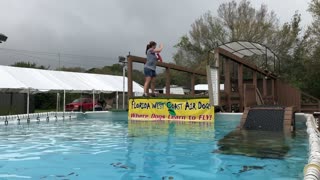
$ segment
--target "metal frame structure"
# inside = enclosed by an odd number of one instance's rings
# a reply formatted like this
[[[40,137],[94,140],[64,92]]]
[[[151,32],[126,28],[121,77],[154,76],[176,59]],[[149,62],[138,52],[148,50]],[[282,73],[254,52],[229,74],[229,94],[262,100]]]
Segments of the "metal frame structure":
[[[267,68],[270,56],[273,61],[273,67],[274,65],[273,72],[277,71],[276,70],[276,60],[278,60],[278,73],[280,73],[281,64],[279,59],[275,52],[270,49],[272,48],[267,47],[267,46],[257,42],[243,41],[235,41],[231,42],[228,42],[221,45],[219,45],[219,48],[227,51],[234,55],[235,55],[241,58],[253,56],[255,55],[260,56],[265,56],[265,65]],[[214,50],[209,51],[214,53]]]
[[[220,91],[220,106],[223,106],[225,110],[229,112],[234,111],[233,105],[238,105],[239,111],[242,112],[247,105],[252,105],[252,102],[258,103],[258,97],[262,103],[269,105],[275,105],[292,106],[296,107],[298,112],[311,112],[320,111],[320,100],[305,93],[281,80],[277,74],[266,69],[262,69],[254,64],[250,63],[249,61],[244,59],[244,57],[252,55],[266,55],[266,62],[268,56],[272,55],[274,59],[278,59],[280,70],[280,61],[271,49],[261,44],[241,41],[239,42],[234,42],[223,44],[209,53],[214,54],[214,61],[215,67],[218,67],[220,76],[219,80],[223,80],[225,88],[224,91]],[[241,44],[236,48],[224,48],[229,46],[234,43]],[[247,79],[243,78],[245,73],[253,74],[251,78]],[[245,43],[250,44],[251,47],[239,46]],[[263,53],[262,49],[266,49],[265,53]],[[210,64],[211,60],[209,58],[208,63]],[[254,45],[257,49],[252,48]],[[251,54],[247,53],[251,51]],[[254,52],[260,52],[260,54]]]

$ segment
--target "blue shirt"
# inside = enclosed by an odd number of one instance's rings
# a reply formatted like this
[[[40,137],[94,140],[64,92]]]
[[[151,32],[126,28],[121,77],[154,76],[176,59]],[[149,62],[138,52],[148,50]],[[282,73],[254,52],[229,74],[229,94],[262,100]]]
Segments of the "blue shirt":
[[[153,49],[149,48],[151,49],[148,49],[147,54],[147,61],[144,67],[155,71],[156,69],[156,63],[158,60],[156,54]]]

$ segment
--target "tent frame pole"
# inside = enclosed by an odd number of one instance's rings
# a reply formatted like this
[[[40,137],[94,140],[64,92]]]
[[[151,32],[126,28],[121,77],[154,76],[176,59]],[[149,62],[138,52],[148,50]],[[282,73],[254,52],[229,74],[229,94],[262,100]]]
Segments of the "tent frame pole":
[[[12,115],[13,113],[13,94],[11,91],[10,96],[10,113],[8,114]]]
[[[64,93],[63,98],[63,113],[65,113],[66,108],[65,110],[66,102],[66,90],[64,90],[63,93]]]
[[[119,93],[120,92],[116,91],[116,108],[118,111],[119,107]]]
[[[95,90],[93,89],[92,91],[93,95],[92,96],[93,100],[92,109],[93,113],[95,110]]]
[[[59,93],[60,92],[57,92],[56,101],[56,112],[59,112],[59,101],[60,97],[58,96],[60,96]]]
[[[28,88],[27,95],[27,115],[29,118],[30,106],[30,88]]]
[[[79,109],[80,112],[83,112],[83,106],[82,99],[83,95],[81,94],[84,92],[80,91],[81,92],[80,99],[80,103],[81,105]]]
[[[125,108],[125,72],[126,66],[124,62],[123,69],[123,87],[122,98],[123,102],[122,100],[122,107],[124,111]]]

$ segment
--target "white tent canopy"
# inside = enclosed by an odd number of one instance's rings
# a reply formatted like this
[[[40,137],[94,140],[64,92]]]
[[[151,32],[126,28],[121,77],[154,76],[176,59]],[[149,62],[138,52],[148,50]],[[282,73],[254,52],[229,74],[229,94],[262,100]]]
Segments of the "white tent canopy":
[[[106,75],[94,74],[82,73],[68,72],[36,69],[5,66],[0,66],[0,91],[5,92],[25,92],[32,91],[30,92],[53,91],[82,92],[119,92],[123,91],[123,76]],[[139,93],[143,93],[143,87],[137,83],[133,81],[133,92]],[[127,79],[125,76],[125,90],[127,93]]]
[[[197,84],[199,85],[195,85],[195,90],[198,91],[208,91],[208,84]],[[224,90],[224,84],[220,84],[220,90]]]

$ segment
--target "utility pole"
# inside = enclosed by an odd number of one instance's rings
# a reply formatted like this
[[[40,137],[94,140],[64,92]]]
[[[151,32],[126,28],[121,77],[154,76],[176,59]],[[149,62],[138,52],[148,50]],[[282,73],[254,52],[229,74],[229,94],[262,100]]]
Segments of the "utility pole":
[[[125,57],[121,56],[119,56],[119,63],[123,64],[122,65],[123,71],[123,85],[122,98],[123,102],[122,100],[122,108],[125,109],[125,76],[126,64],[127,62]]]
[[[122,105],[123,111],[125,108],[125,73],[126,65],[127,64],[123,63],[123,93],[122,97],[123,95],[122,100],[123,100]]]
[[[59,70],[61,70],[61,57],[60,53],[58,53],[59,63]]]

